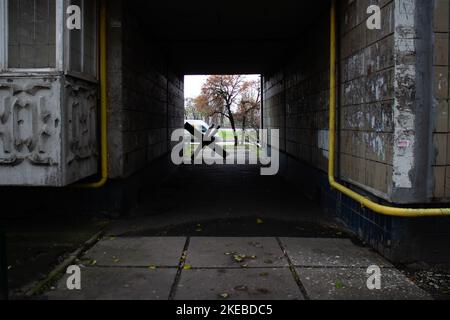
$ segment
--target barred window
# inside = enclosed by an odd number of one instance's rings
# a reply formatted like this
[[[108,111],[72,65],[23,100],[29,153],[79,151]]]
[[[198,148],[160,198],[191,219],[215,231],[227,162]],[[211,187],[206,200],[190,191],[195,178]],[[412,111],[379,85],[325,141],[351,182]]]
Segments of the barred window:
[[[69,33],[69,70],[87,74],[92,76],[96,76],[97,50],[97,18],[97,6],[95,0],[71,0],[69,4],[78,6],[81,8],[82,16],[82,25],[81,30],[71,30]]]
[[[54,68],[56,64],[56,48],[55,44],[56,34],[55,28],[56,22],[56,7],[55,0],[10,0],[8,3],[8,68]]]

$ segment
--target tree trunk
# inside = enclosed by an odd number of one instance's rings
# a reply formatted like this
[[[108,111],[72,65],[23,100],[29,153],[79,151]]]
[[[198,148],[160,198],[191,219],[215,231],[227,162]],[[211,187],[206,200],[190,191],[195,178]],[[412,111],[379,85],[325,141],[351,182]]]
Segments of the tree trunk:
[[[230,110],[229,114],[230,114],[229,120],[230,118],[230,123],[233,131],[234,139],[235,144],[234,144],[237,148],[238,144],[238,138],[235,125],[234,118]]]
[[[246,122],[246,116],[243,117],[242,128],[242,133],[241,144],[244,145],[245,143],[245,138]]]

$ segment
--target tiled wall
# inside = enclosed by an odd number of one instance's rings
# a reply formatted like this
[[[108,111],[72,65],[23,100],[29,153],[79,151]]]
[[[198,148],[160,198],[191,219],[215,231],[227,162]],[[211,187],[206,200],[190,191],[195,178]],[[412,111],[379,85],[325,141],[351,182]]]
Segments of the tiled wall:
[[[368,30],[365,23],[366,11],[369,1],[342,1],[342,13],[339,21],[341,26],[340,41],[341,45],[340,78],[341,85],[340,104],[341,109],[340,128],[340,170],[341,178],[358,185],[382,197],[387,197],[392,182],[393,106],[394,63],[393,58],[394,33],[393,28],[393,1],[382,1],[383,26],[381,31]],[[264,108],[265,128],[279,128],[281,137],[280,146],[291,156],[322,170],[327,171],[328,156],[329,70],[329,17],[327,11],[302,38],[302,42],[283,70],[265,77],[265,103]]]
[[[329,68],[329,52],[328,41],[329,27],[328,17],[324,14],[312,29],[316,32],[308,34],[303,37],[299,47],[294,49],[288,64],[281,70],[273,74],[265,75],[264,94],[265,101],[263,110],[264,116],[264,128],[280,129],[280,149],[294,158],[319,168],[325,172],[327,168],[328,152],[328,132]],[[303,54],[294,54],[299,52]]]
[[[136,11],[139,7],[122,1],[121,7],[118,11],[119,17],[113,18],[111,22],[111,29],[117,29],[114,33],[121,33],[117,43],[120,47],[120,52],[113,52],[110,56],[118,62],[110,64],[117,67],[111,73],[113,89],[110,87],[111,107],[110,118],[110,175],[114,178],[122,178],[127,177],[146,167],[154,160],[168,153],[170,144],[170,137],[173,129],[183,127],[184,108],[183,93],[183,76],[172,70],[161,46],[148,40],[145,34],[141,32],[146,23],[143,16]],[[109,37],[114,41],[114,35]],[[116,19],[121,18],[120,24]]]
[[[388,194],[392,179],[393,149],[392,151],[394,129],[393,124],[393,114],[394,98],[393,94],[394,74],[394,56],[393,51],[394,37],[393,14],[394,1],[357,1],[343,1],[343,13],[340,23],[341,27],[341,98],[340,102],[341,110],[341,143],[340,147],[341,175],[343,179],[372,190],[379,196]],[[367,15],[366,11],[369,4],[378,4],[382,7],[382,30],[369,30],[366,26]]]
[[[450,0],[435,0],[434,25],[434,58],[433,62],[434,68],[434,94],[436,111],[433,132],[433,139],[435,151],[435,155],[433,163],[434,183],[434,191],[433,196],[437,199],[450,199],[450,140],[449,105],[449,42],[450,36],[449,32],[450,28],[449,24],[450,16]]]

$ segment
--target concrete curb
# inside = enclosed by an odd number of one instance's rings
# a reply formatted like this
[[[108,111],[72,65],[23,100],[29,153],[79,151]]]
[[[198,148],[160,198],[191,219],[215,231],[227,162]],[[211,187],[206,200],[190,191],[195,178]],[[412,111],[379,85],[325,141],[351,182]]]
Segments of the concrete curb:
[[[103,237],[105,233],[105,228],[97,233],[88,240],[78,249],[72,253],[62,262],[55,267],[43,280],[34,282],[24,287],[20,291],[25,293],[22,297],[27,298],[31,298],[37,295],[43,291],[45,287],[54,282],[63,274],[64,274],[68,266],[72,265],[76,259],[78,259],[81,255],[92,247]]]

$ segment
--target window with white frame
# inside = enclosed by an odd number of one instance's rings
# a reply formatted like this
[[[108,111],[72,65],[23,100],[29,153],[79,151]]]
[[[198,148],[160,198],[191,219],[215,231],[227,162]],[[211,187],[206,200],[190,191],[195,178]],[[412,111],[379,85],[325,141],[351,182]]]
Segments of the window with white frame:
[[[90,76],[95,77],[97,76],[97,4],[95,0],[70,0],[68,5],[76,5],[81,8],[82,18],[81,30],[72,30],[68,31],[69,44],[68,57],[68,70],[73,72],[80,73]]]
[[[13,69],[55,68],[56,64],[56,32],[55,27],[56,23],[56,7],[55,0],[8,0],[7,5],[7,67]]]
[[[93,80],[97,79],[98,33],[97,21],[98,9],[97,0],[0,0],[0,71],[16,72],[31,71],[41,72],[52,71],[65,71],[74,75],[89,78]],[[81,8],[81,29],[70,30],[66,27],[66,20],[70,15],[66,9],[73,4]]]

